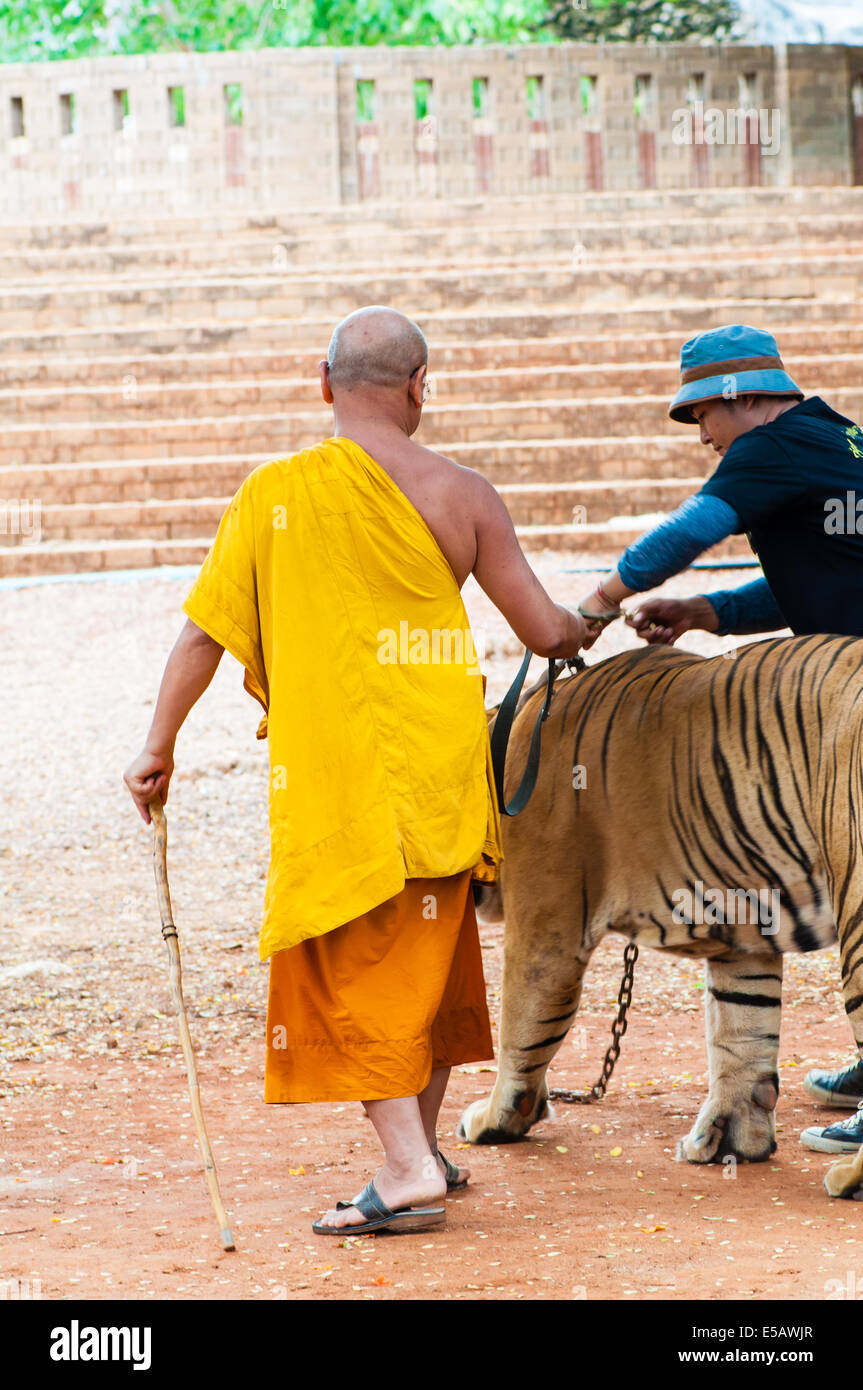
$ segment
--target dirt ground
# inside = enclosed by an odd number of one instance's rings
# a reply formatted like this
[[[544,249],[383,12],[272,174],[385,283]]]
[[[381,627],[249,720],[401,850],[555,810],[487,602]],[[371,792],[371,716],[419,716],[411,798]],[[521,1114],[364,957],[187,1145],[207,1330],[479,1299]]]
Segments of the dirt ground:
[[[182,1057],[170,1008],[147,831],[127,797],[120,776],[143,740],[164,660],[177,630],[189,576],[160,573],[128,581],[75,582],[3,592],[0,697],[5,714],[0,965],[0,1296],[57,1299],[796,1299],[850,1297],[863,1282],[863,1207],[829,1200],[820,1184],[830,1160],[801,1148],[799,1130],[825,1116],[802,1091],[807,1066],[840,1064],[854,1051],[840,1002],[836,950],[787,960],[777,1152],[771,1163],[732,1170],[676,1164],[672,1155],[707,1090],[701,966],[644,951],[638,964],[631,1022],[608,1097],[594,1107],[558,1105],[555,1116],[519,1144],[467,1150],[453,1136],[461,1108],[490,1089],[494,1064],[466,1066],[453,1075],[440,1130],[443,1150],[473,1169],[469,1189],[449,1198],[447,1230],[421,1236],[316,1238],[309,1223],[337,1198],[353,1196],[380,1163],[378,1143],[359,1106],[266,1107],[262,1101],[266,972],[255,947],[267,856],[265,747],[254,740],[258,709],[242,690],[239,668],[228,657],[181,734],[169,804],[169,870],[205,1111],[238,1251],[222,1253],[198,1155]],[[578,1019],[553,1066],[552,1085],[586,1086],[599,1072],[615,1009],[623,942],[612,938],[595,953]],[[485,633],[490,699],[499,697],[515,670],[518,647],[473,587],[466,594],[474,628]],[[563,572],[578,561],[548,554],[535,563],[557,599],[575,601],[592,587],[592,574]],[[492,1016],[499,1014],[503,930],[495,924],[482,930]],[[749,573],[692,573],[668,589],[680,593],[745,582]],[[620,623],[604,636],[591,661],[635,641]],[[735,645],[704,636],[686,644],[710,653]]]

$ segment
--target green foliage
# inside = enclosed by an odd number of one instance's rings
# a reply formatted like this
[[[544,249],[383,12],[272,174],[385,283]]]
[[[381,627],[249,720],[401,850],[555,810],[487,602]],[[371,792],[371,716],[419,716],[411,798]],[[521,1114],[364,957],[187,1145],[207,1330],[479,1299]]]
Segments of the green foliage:
[[[557,37],[580,42],[602,40],[627,42],[650,41],[683,42],[733,39],[742,35],[743,29],[739,7],[733,0],[666,0],[554,0],[547,16],[537,29]]]
[[[720,40],[736,36],[739,14],[735,0],[575,0],[230,0],[89,0],[0,0],[0,62],[178,50],[204,51],[287,46],[421,45],[570,40]]]
[[[546,0],[232,0],[229,5],[222,0],[0,0],[0,61],[7,62],[177,50],[201,51],[290,46],[397,44],[412,45],[523,41],[533,38],[547,13]]]

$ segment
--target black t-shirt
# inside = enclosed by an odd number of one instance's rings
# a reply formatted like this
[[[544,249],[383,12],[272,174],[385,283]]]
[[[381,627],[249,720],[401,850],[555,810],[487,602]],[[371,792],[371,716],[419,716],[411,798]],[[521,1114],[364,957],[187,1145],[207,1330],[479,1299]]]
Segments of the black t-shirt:
[[[857,425],[834,411],[815,396],[794,406],[770,423],[756,427],[734,441],[701,492],[724,499],[737,513],[788,625],[797,635],[820,632],[863,637],[863,433]]]

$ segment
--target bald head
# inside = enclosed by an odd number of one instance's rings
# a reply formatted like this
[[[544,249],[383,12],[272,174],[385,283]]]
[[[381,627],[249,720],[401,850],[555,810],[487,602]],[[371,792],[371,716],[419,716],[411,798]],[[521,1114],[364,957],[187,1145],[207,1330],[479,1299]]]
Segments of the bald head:
[[[329,381],[334,392],[365,387],[393,389],[404,386],[411,374],[428,360],[427,342],[415,323],[399,312],[382,306],[370,306],[354,312],[339,323],[333,333],[328,350]]]

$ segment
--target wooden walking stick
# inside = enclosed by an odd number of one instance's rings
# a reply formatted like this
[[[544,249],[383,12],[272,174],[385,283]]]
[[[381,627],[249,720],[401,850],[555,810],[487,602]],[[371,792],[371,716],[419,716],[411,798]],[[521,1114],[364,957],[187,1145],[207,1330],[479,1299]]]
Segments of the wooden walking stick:
[[[161,800],[155,797],[148,806],[153,825],[153,857],[163,936],[169,952],[171,990],[176,1007],[181,1041],[186,1064],[193,1115],[210,1195],[220,1228],[221,1241],[224,1250],[233,1252],[236,1248],[220,1193],[216,1169],[203,1117],[195,1059],[183,996],[178,934],[173,921],[167,873],[167,820]]]

